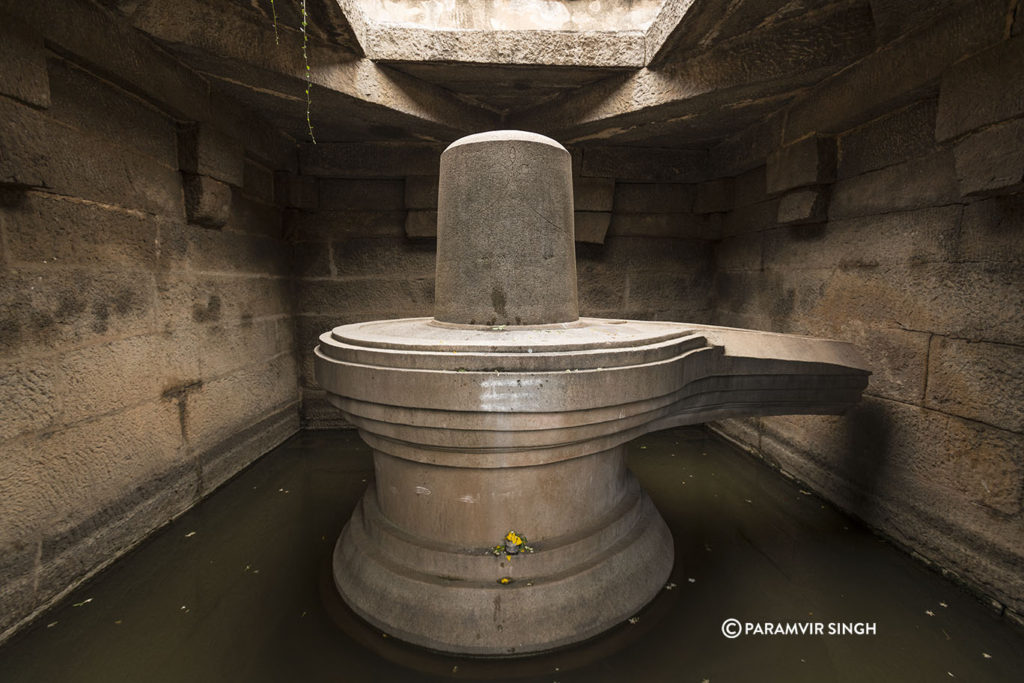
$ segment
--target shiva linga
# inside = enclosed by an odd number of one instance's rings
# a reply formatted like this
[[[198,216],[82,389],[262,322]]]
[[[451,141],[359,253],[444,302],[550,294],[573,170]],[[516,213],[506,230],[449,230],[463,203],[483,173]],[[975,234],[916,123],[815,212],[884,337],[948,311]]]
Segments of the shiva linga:
[[[496,131],[467,136],[449,145],[440,161],[434,317],[388,320],[342,325],[320,336],[315,359],[315,378],[373,451],[375,477],[337,541],[333,557],[333,578],[342,598],[361,618],[390,635],[433,650],[473,655],[508,656],[545,651],[589,638],[633,616],[663,588],[674,562],[673,540],[665,523],[624,462],[625,443],[647,432],[730,417],[790,414],[839,414],[859,401],[870,374],[858,349],[845,342],[687,323],[581,318],[578,310],[570,155],[557,141],[526,131]]]

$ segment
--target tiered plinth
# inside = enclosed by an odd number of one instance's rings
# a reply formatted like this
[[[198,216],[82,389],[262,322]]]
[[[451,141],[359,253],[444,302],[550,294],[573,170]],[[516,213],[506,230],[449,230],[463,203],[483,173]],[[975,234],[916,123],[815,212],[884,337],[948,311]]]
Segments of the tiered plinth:
[[[672,566],[672,541],[665,524],[623,463],[623,443],[652,429],[745,413],[839,412],[858,400],[867,376],[854,348],[844,343],[673,323],[582,319],[575,322],[529,327],[457,326],[424,318],[363,323],[339,327],[321,336],[316,359],[316,378],[374,451],[376,479],[337,542],[334,559],[335,582],[347,603],[369,622],[402,639],[437,650],[482,655],[507,655],[542,651],[590,637],[631,616],[662,588]],[[535,551],[508,557],[491,552],[511,529],[526,537]]]

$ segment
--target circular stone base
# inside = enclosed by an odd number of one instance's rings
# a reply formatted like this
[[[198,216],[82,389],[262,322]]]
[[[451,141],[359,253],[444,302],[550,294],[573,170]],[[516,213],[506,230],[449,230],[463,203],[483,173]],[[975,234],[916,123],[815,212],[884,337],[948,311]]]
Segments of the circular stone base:
[[[629,618],[656,596],[670,575],[674,554],[671,533],[650,500],[629,474],[629,494],[596,525],[568,537],[552,539],[530,553],[496,557],[488,548],[428,547],[387,520],[379,509],[375,486],[370,487],[339,538],[334,551],[334,579],[341,596],[358,615],[390,635],[433,650],[481,656],[507,656],[541,652],[587,639]]]

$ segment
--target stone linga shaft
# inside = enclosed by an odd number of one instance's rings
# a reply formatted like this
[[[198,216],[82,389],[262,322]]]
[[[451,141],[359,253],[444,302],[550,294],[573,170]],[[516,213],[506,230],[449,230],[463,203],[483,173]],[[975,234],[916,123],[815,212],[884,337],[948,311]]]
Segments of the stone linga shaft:
[[[435,316],[343,325],[321,335],[316,352],[316,378],[374,451],[375,479],[337,541],[333,563],[335,583],[346,603],[366,620],[393,636],[436,650],[479,655],[508,655],[543,651],[589,638],[632,616],[661,589],[673,565],[673,541],[665,524],[624,463],[624,443],[651,430],[733,416],[841,412],[858,401],[870,374],[855,347],[843,342],[692,324],[578,318],[569,155],[557,142],[531,132],[499,131],[468,136],[452,144],[441,156]]]
[[[434,319],[451,323],[494,325],[528,325],[569,322],[578,320],[577,289],[574,249],[571,165],[569,154],[561,145],[544,136],[518,131],[504,131],[468,136],[452,144],[442,155],[438,199],[438,251]]]

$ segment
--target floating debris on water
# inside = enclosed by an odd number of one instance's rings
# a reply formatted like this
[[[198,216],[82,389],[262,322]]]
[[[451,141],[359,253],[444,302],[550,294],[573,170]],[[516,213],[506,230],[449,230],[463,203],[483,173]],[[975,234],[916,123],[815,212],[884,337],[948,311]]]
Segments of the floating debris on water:
[[[628,619],[629,623],[634,625],[638,623],[640,619],[639,616],[633,616]]]
[[[694,578],[688,578],[687,581],[692,584],[696,582],[696,579]]]
[[[94,600],[90,597],[80,602],[76,603],[73,604],[73,607],[80,607],[92,602]]]
[[[673,582],[669,583],[665,585],[665,590],[673,590],[677,588],[677,584]]]
[[[54,621],[49,623],[46,625],[46,628],[51,628],[58,624],[60,622],[58,621]]]
[[[935,614],[934,612],[930,610],[926,610],[925,613],[929,616],[935,616]]]
[[[187,538],[194,537],[192,536],[196,535],[196,531],[192,531],[184,535]]]
[[[944,602],[939,602],[939,605],[944,608],[948,608],[948,604]]]
[[[991,659],[993,657],[989,653],[983,652],[982,653],[983,658],[987,659]]]

